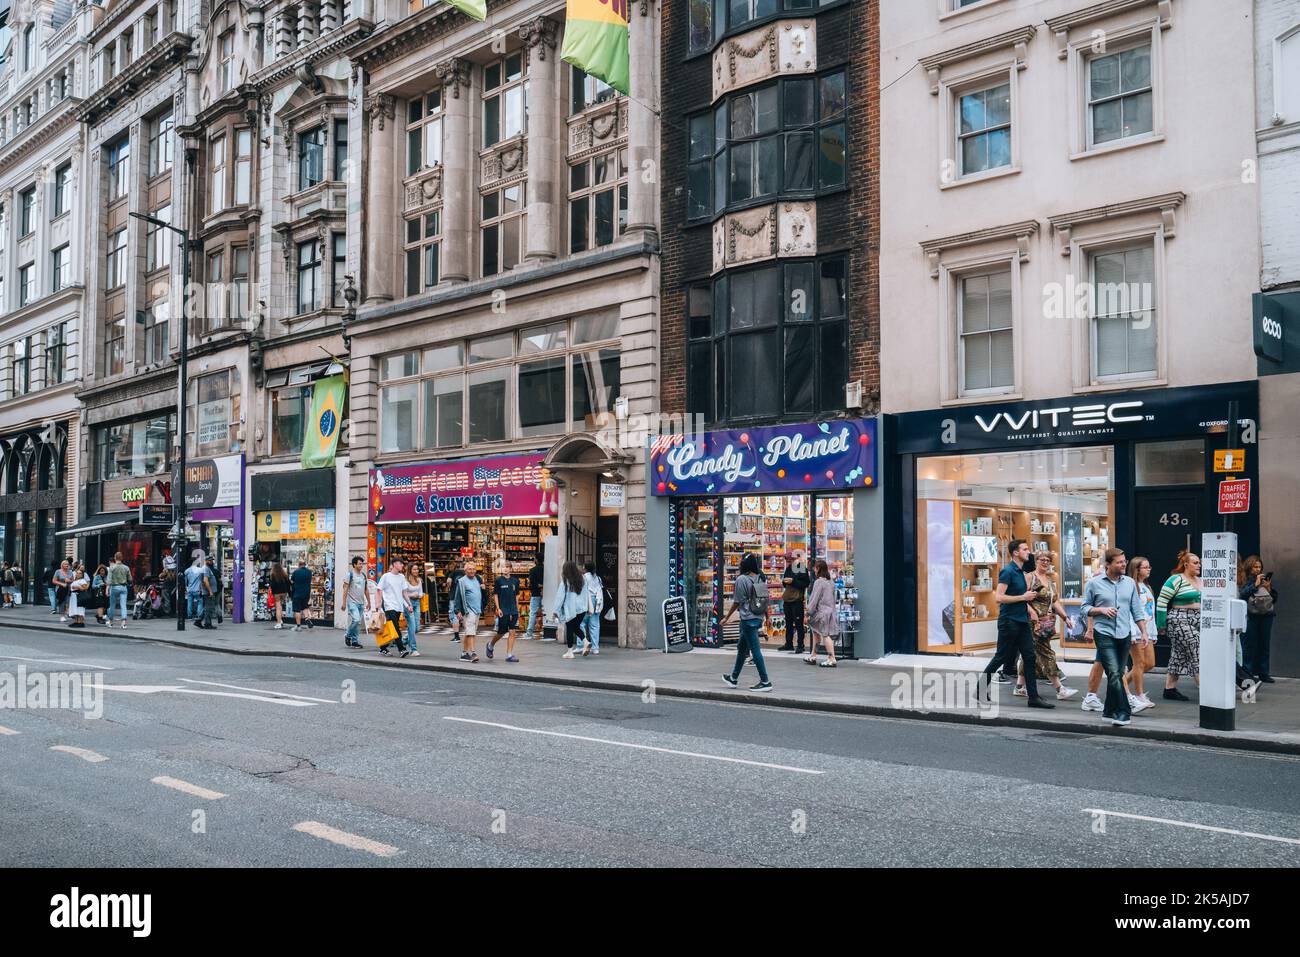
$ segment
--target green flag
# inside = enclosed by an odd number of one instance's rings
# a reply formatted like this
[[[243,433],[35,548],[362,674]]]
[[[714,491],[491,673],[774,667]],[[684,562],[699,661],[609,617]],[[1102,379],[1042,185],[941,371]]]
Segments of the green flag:
[[[346,378],[343,374],[318,380],[314,387],[309,422],[304,435],[301,457],[301,464],[304,469],[331,467],[334,461],[342,417],[341,413],[345,400]]]
[[[480,21],[484,21],[486,17],[486,0],[446,0],[449,5],[461,11],[471,18]]]
[[[566,24],[561,59],[574,65],[626,95],[630,94],[629,57],[629,0],[567,0]]]

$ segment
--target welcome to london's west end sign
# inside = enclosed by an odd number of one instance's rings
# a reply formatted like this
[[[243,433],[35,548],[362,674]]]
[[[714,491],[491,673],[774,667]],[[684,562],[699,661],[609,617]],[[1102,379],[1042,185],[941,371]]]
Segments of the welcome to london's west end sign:
[[[680,435],[659,437],[651,443],[649,468],[653,495],[691,495],[762,494],[834,489],[845,490],[876,486],[876,421],[869,418],[704,433],[697,441]]]

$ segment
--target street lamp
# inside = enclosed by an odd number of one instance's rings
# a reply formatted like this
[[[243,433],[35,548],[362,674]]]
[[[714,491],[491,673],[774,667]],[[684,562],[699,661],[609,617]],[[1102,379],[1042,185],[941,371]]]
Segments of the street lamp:
[[[173,496],[174,518],[172,536],[177,565],[175,601],[178,631],[186,631],[186,608],[182,599],[180,555],[184,554],[182,544],[186,542],[187,514],[186,490],[187,446],[187,365],[188,316],[186,308],[189,296],[191,239],[187,230],[152,216],[137,212],[129,212],[130,216],[160,229],[167,229],[181,237],[183,248],[182,271],[182,296],[179,337],[180,346],[179,367],[179,423],[180,445],[179,474]]]

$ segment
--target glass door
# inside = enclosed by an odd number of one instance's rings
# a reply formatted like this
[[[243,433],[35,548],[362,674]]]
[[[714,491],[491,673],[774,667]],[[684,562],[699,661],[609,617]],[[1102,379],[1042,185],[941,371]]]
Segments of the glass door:
[[[814,552],[815,560],[826,561],[831,578],[835,585],[836,608],[838,621],[837,656],[851,657],[855,637],[861,617],[857,605],[858,595],[854,570],[853,541],[853,501],[851,496],[822,496],[818,495],[814,504],[816,532]]]
[[[697,502],[686,502],[679,505],[680,549],[680,575],[687,607],[691,642],[695,645],[716,646],[721,644],[717,629],[720,580],[718,572],[718,523],[719,501],[709,500]]]

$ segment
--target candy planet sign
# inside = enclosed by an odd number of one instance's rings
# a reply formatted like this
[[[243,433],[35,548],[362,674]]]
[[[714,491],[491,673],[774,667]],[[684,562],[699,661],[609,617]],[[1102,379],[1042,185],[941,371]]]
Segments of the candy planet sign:
[[[687,436],[661,436],[652,440],[650,450],[651,490],[655,495],[747,495],[820,490],[853,490],[877,485],[876,460],[877,428],[875,419],[847,419],[805,424],[710,432],[697,439]]]

